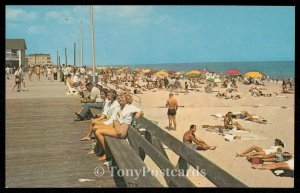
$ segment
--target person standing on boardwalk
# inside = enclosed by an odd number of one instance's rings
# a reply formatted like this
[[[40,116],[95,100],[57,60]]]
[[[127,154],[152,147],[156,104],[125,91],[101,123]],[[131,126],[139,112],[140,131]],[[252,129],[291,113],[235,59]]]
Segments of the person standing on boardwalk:
[[[9,81],[10,70],[11,69],[7,66],[5,70],[6,72],[6,77]]]
[[[172,122],[174,126],[174,130],[176,130],[176,113],[178,108],[178,104],[176,99],[173,97],[173,93],[170,93],[169,96],[169,98],[166,103],[166,107],[168,108],[168,112],[167,113],[169,121],[169,128],[167,129],[172,129]]]
[[[56,66],[53,66],[52,70],[53,74],[53,79],[56,80],[57,80],[57,73],[58,71]]]
[[[35,69],[36,77],[37,75],[37,80],[40,81],[40,67],[38,64]]]
[[[32,82],[31,76],[32,78],[32,70],[33,70],[31,66],[29,66],[28,73],[30,82],[31,80]]]

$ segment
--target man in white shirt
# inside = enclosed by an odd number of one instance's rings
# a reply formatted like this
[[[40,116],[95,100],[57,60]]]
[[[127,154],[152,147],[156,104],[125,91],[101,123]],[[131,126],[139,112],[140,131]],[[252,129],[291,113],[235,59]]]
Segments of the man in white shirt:
[[[6,78],[9,79],[10,70],[11,69],[7,66],[5,70],[6,72]]]
[[[58,71],[56,66],[53,66],[52,70],[53,74],[54,81],[55,80],[57,80],[57,73]]]

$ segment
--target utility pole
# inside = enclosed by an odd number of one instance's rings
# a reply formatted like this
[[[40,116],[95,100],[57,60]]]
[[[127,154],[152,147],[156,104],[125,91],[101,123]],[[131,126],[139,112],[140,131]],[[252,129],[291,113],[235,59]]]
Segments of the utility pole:
[[[60,55],[58,58],[58,63],[61,68],[60,61]]]
[[[57,68],[58,66],[58,49],[57,51]]]
[[[81,21],[81,28],[80,26],[81,30],[81,66],[83,66],[84,65],[83,60],[83,36],[82,23],[82,18]]]
[[[65,61],[67,67],[67,48],[65,46]]]
[[[78,41],[78,63],[80,67],[81,59],[81,52],[80,41]],[[82,65],[81,64],[81,66],[82,66]]]
[[[74,66],[76,66],[76,43],[74,43]]]
[[[91,38],[92,44],[92,58],[93,74],[93,82],[94,86],[96,84],[95,79],[95,60],[94,45],[94,27],[93,12],[93,6],[91,6],[90,9],[91,25],[91,36],[92,40]]]

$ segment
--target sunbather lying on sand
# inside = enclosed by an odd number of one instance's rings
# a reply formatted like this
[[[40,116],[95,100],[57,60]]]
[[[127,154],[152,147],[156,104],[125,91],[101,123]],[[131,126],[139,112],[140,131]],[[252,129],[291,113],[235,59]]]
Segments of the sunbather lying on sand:
[[[227,92],[219,93],[221,92],[217,93],[216,97],[221,98],[230,99],[234,100],[241,99],[241,96],[239,95],[232,95],[232,91],[230,90],[229,92],[225,91]]]
[[[294,157],[293,156],[293,155],[288,152],[282,152],[282,150],[280,147],[277,152],[264,155],[248,156],[247,155],[247,160],[250,161],[254,158],[258,158],[262,160],[264,162],[283,162],[288,160]]]
[[[242,111],[239,113],[234,114],[235,116],[235,118],[240,119],[241,119],[254,122],[264,124],[268,123],[267,122],[267,120],[257,115],[248,113],[247,111]]]
[[[236,128],[236,129],[241,130],[249,131],[251,130],[244,127],[237,122],[233,122],[233,118],[237,117],[233,115],[232,112],[228,112],[225,116],[224,121],[224,128],[227,129],[231,129],[229,130]]]
[[[290,170],[294,171],[294,158],[290,159],[288,161],[275,163],[265,164],[260,165],[258,164],[253,164],[252,167],[253,169],[268,170]]]
[[[268,154],[282,151],[282,148],[284,148],[284,143],[279,139],[275,139],[275,146],[271,146],[271,147],[267,149],[263,149],[263,148],[257,146],[253,146],[241,153],[236,153],[236,156],[239,157],[256,156],[262,155],[266,155]]]
[[[225,134],[224,130],[230,130],[235,129],[239,130],[250,131],[250,129],[244,127],[237,122],[233,122],[233,118],[237,117],[231,113],[233,112],[228,112],[225,116],[224,121],[224,125],[218,125],[214,126],[206,125],[202,125],[203,128],[205,128],[205,130],[212,132],[218,132],[222,134],[222,135],[226,135]]]
[[[266,97],[270,97],[273,95],[269,93],[267,94],[263,93],[263,92],[255,87],[252,87],[249,91],[251,94],[251,96],[259,97],[262,96]]]

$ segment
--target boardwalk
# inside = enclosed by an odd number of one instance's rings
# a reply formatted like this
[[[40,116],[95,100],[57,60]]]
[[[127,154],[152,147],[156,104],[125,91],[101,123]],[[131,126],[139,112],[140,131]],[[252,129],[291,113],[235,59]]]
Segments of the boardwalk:
[[[5,160],[6,174],[6,187],[116,187],[116,183],[107,167],[103,166],[103,162],[97,161],[96,155],[88,155],[87,153],[90,146],[90,142],[80,142],[79,139],[87,132],[88,121],[78,122],[74,122],[74,112],[80,108],[80,104],[77,97],[63,96],[65,87],[63,83],[55,82],[50,82],[45,79],[40,82],[26,82],[30,91],[17,93],[7,93],[6,106],[6,127],[5,131],[6,143],[6,156]],[[94,169],[98,166],[103,167],[105,171],[104,177],[97,177],[94,173]],[[6,83],[7,89],[12,89],[12,80]],[[79,182],[79,179],[92,179],[95,181],[85,182]],[[48,91],[41,92],[41,88]],[[35,97],[25,97],[31,95]],[[48,94],[53,92],[52,96]]]

